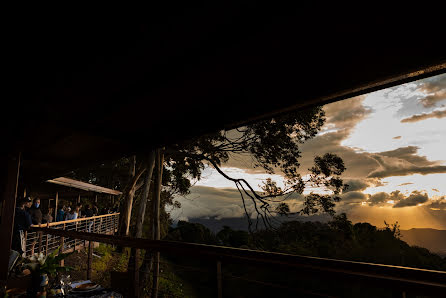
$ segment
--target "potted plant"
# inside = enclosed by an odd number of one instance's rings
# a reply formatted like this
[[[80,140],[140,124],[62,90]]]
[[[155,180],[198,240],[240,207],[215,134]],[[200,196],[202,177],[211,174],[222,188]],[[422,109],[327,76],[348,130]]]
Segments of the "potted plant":
[[[61,247],[58,247],[57,249],[45,257],[42,253],[38,254],[36,253],[29,257],[25,259],[24,263],[24,267],[30,269],[32,273],[32,286],[29,290],[29,294],[33,295],[38,294],[39,290],[44,298],[46,294],[46,289],[51,279],[52,279],[60,272],[66,272],[73,268],[65,266],[60,266],[60,262],[69,255],[72,253],[64,253],[58,254]]]

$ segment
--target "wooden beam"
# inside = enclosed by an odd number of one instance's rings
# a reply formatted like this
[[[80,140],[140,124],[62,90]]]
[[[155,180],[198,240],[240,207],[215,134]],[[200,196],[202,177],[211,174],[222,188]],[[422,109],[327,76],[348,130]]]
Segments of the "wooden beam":
[[[9,259],[13,233],[15,210],[17,193],[17,189],[20,165],[20,153],[15,154],[17,155],[7,157],[5,161],[7,173],[5,173],[5,181],[0,181],[3,185],[2,194],[3,207],[1,212],[0,245],[0,286],[2,287],[6,286],[8,274]]]

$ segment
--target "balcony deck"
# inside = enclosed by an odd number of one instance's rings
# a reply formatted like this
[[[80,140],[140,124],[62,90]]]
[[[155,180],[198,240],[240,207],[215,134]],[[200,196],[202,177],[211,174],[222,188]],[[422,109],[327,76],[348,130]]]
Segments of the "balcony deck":
[[[73,238],[54,235],[32,230],[41,227],[45,227],[50,229],[68,231],[82,231],[105,235],[113,235],[117,230],[119,222],[119,213],[108,214],[96,216],[56,222],[38,225],[33,225],[30,231],[25,233],[26,245],[25,255],[29,255],[42,252],[43,254],[47,255],[62,245],[61,252],[66,252],[83,249],[87,247],[89,241]]]

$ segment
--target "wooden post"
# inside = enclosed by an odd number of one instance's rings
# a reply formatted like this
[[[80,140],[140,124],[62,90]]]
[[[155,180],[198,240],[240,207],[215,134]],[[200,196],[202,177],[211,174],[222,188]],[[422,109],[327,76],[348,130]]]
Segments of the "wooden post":
[[[78,203],[82,202],[81,201],[81,198],[79,193],[78,198],[77,204]]]
[[[1,161],[5,163],[0,166],[0,194],[2,197],[1,224],[0,229],[0,252],[2,252],[0,255],[0,286],[2,287],[6,286],[9,264],[10,252],[12,241],[16,201],[20,162],[20,153],[13,156],[9,156],[5,159]]]
[[[97,203],[97,193],[95,196],[95,203]]]
[[[74,246],[73,253],[76,249],[76,245],[77,247],[76,243],[76,241],[77,243],[76,238],[74,238]],[[75,224],[75,231],[78,231],[78,225],[76,221]]]
[[[58,201],[58,192],[56,192],[55,203],[54,218],[54,222],[55,222],[57,217]]]
[[[87,270],[87,279],[90,280],[91,280],[92,265],[93,249],[93,241],[89,241],[88,248],[88,253]]]
[[[50,235],[48,234],[46,234],[46,239],[45,252],[46,257],[48,254],[48,244]],[[47,223],[47,228],[49,228],[49,223]]]
[[[61,248],[60,249],[60,253],[63,253],[64,251],[64,237],[62,237],[64,236],[60,237],[60,244]],[[64,261],[63,258],[60,262],[60,266],[64,266]]]
[[[64,251],[64,237],[62,237],[64,236],[60,237],[60,243],[61,247],[60,252],[63,253]],[[63,258],[60,262],[60,266],[64,266],[64,261]],[[65,230],[65,222],[63,225],[63,230]]]
[[[217,284],[218,298],[222,298],[222,278],[221,265],[221,261],[217,261]]]

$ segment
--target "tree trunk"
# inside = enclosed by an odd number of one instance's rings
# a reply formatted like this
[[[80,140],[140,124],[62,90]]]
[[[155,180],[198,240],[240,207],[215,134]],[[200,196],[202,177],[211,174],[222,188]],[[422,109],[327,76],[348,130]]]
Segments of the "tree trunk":
[[[139,206],[138,211],[136,223],[135,236],[137,239],[142,237],[143,226],[145,217],[145,212],[147,204],[152,177],[153,172],[155,164],[155,151],[151,151],[149,157],[146,169],[146,175],[144,183],[144,187]],[[148,283],[144,279],[140,283],[140,274],[138,266],[140,258],[140,250],[132,247],[128,267],[128,271],[131,275],[133,282],[132,288],[135,290],[134,295],[140,293],[138,297],[142,297],[144,285]],[[144,264],[140,267],[143,268]]]
[[[136,185],[141,175],[145,172],[146,168],[143,168],[134,175],[132,174],[136,172],[132,170],[136,168],[136,159],[134,156],[131,168],[131,174],[133,175],[130,180],[126,188],[123,193],[124,202],[121,209],[120,220],[119,231],[119,235],[124,236],[128,236],[133,202],[136,189]]]
[[[153,202],[152,231],[152,240],[160,240],[160,200],[162,185],[162,176],[163,170],[164,154],[162,149],[157,149],[155,169],[156,169],[155,175],[154,194],[152,204]],[[158,297],[159,266],[159,252],[154,252],[153,271],[153,278],[152,293],[152,297]]]
[[[136,228],[135,237],[140,238],[142,237],[143,227],[145,216],[145,212],[147,204],[152,177],[153,172],[155,165],[155,160],[156,152],[151,150],[146,170],[146,178],[144,183],[144,187],[138,211],[136,224]]]

